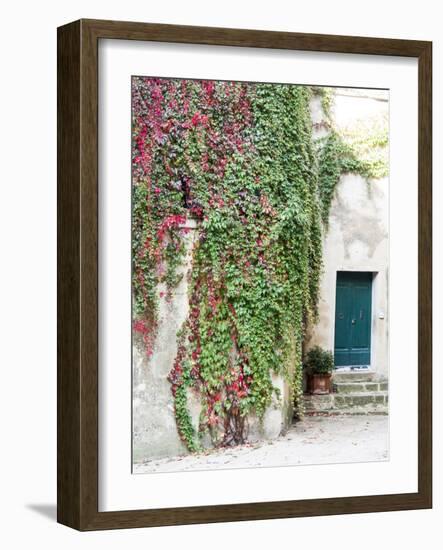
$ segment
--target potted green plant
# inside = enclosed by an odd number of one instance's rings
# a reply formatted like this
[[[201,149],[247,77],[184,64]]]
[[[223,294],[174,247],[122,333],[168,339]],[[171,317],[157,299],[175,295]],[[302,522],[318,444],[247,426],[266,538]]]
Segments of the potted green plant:
[[[334,359],[331,351],[325,350],[318,346],[314,346],[306,355],[306,358],[304,364],[308,378],[308,392],[312,394],[328,394],[331,390],[331,382],[332,372],[334,368]]]

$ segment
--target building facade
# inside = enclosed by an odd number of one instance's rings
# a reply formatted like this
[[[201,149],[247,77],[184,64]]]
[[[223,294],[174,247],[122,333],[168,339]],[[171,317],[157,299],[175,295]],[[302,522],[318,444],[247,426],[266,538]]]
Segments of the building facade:
[[[379,378],[388,378],[388,344],[389,243],[388,220],[389,206],[389,183],[387,177],[368,179],[356,174],[345,174],[340,178],[331,205],[328,227],[323,238],[323,271],[321,282],[318,323],[308,329],[305,344],[306,350],[316,345],[333,352],[336,368],[342,370],[367,369]],[[360,141],[367,140],[371,142],[370,132],[387,124],[389,100],[386,93],[366,90],[362,94],[350,89],[336,92],[334,104],[334,122],[340,132],[356,136]],[[317,98],[312,105],[312,116],[319,138],[326,132],[323,125],[325,115]],[[386,158],[386,146],[378,152]]]
[[[378,379],[385,380],[388,376],[388,294],[389,290],[388,177],[382,177],[369,180],[354,174],[343,174],[336,187],[330,211],[328,226],[323,235],[323,269],[318,307],[318,322],[307,329],[304,345],[304,352],[317,345],[334,353],[336,368],[344,371],[358,368],[369,371]],[[152,357],[148,361],[145,351],[136,337],[133,341],[133,462],[183,455],[188,452],[177,431],[171,385],[167,378],[177,352],[177,332],[189,314],[188,283],[193,244],[199,229],[191,219],[186,228],[187,259],[182,267],[184,275],[171,300],[162,297],[165,289],[158,288],[161,321]],[[387,124],[389,100],[385,92],[341,90],[335,94],[332,118],[337,129],[362,143],[375,130]],[[248,416],[248,441],[274,438],[285,432],[292,422],[293,408],[293,394],[289,383],[281,376],[274,375],[273,384],[279,390],[280,398],[269,407],[262,422]],[[320,96],[314,96],[311,103],[311,113],[315,138],[322,139],[330,130],[330,114],[325,113]],[[196,430],[202,408],[198,397],[190,390],[187,397],[187,404]]]

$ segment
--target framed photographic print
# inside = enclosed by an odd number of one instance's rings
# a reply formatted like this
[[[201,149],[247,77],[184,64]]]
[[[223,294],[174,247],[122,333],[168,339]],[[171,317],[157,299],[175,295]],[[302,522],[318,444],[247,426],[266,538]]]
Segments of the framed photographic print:
[[[80,20],[58,28],[58,521],[76,529],[89,530],[428,508],[432,507],[431,236],[432,96],[430,42],[88,20]]]

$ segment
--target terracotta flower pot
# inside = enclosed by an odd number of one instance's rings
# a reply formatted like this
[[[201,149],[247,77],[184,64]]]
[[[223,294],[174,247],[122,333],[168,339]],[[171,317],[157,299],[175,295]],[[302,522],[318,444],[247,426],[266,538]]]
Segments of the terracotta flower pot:
[[[329,394],[331,391],[331,381],[332,377],[331,373],[326,373],[322,374],[309,374],[309,393],[319,395],[324,394]]]

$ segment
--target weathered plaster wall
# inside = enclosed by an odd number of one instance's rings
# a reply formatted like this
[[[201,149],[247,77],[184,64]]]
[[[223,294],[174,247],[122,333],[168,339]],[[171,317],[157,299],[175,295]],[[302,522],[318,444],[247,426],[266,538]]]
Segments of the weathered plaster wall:
[[[183,278],[175,290],[171,301],[166,300],[164,283],[158,286],[160,308],[158,333],[152,356],[148,358],[141,342],[134,338],[133,345],[133,462],[139,462],[147,459],[186,454],[186,448],[178,435],[175,418],[171,385],[167,377],[173,365],[177,352],[176,334],[188,316],[189,307],[188,300],[188,274],[191,262],[191,253],[197,230],[194,222],[188,221],[189,232],[184,237],[187,251],[186,260],[182,268]],[[195,405],[190,398],[190,403],[195,411]],[[194,413],[198,420],[199,410]]]
[[[172,368],[177,351],[176,335],[189,313],[188,293],[188,277],[191,267],[193,246],[198,234],[198,229],[194,221],[188,220],[186,226],[190,231],[184,236],[187,253],[182,269],[183,276],[170,301],[160,295],[165,292],[164,285],[159,285],[158,291],[160,307],[158,332],[152,356],[148,358],[141,342],[135,337],[133,343],[133,462],[137,463],[151,459],[184,455],[189,452],[179,437],[176,425],[171,387],[167,377]],[[252,415],[247,420],[247,439],[252,442],[261,439],[272,439],[284,432],[288,427],[292,418],[292,393],[289,385],[281,375],[273,375],[272,380],[275,387],[279,389],[281,397],[279,402],[275,396],[272,404],[266,411],[262,422]],[[200,397],[190,388],[187,396],[189,409],[195,429],[197,430],[201,409]],[[209,438],[204,438],[203,445],[209,448],[210,442]]]
[[[366,181],[361,176],[348,174],[343,176],[337,186],[330,213],[329,228],[324,237],[324,267],[321,283],[318,324],[309,329],[305,344],[308,349],[316,344],[328,350],[334,350],[336,271],[368,271],[373,272],[371,367],[379,376],[388,377],[388,260],[389,252],[388,229],[388,178]],[[338,94],[335,102],[334,119],[338,127],[345,128],[353,121],[374,116],[385,117],[389,103],[380,99],[380,93],[376,92],[373,96],[356,96],[348,95],[353,91],[344,91],[343,95]],[[313,121],[318,123],[317,136],[325,135],[326,131],[322,123],[324,116],[319,99],[315,98],[311,106]]]

